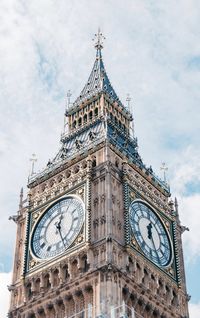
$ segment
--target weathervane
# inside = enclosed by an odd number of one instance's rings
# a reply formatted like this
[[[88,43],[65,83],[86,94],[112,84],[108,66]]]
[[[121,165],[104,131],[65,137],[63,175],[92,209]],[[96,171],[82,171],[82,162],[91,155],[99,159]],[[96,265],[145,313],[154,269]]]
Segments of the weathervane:
[[[163,162],[161,168],[160,166],[160,170],[163,170],[163,179],[166,184],[166,172],[168,169],[168,167],[167,167],[165,162]]]
[[[31,174],[32,176],[35,172],[34,171],[35,164],[37,161],[36,154],[32,154],[32,158],[30,158],[31,166]]]
[[[92,40],[95,41],[95,47],[97,50],[101,50],[103,47],[103,41],[107,38],[105,38],[100,30],[100,28],[98,28],[98,33],[95,34],[95,38]]]

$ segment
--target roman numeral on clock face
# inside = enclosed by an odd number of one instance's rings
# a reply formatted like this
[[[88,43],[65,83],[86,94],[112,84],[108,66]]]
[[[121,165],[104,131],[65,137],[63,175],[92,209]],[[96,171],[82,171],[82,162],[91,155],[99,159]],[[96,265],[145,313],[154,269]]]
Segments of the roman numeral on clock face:
[[[48,209],[46,211],[35,226],[35,230],[33,232],[31,243],[31,248],[34,254],[39,258],[44,259],[56,256],[57,255],[66,251],[74,241],[81,229],[84,221],[84,206],[82,201],[78,198],[71,195],[56,202]]]

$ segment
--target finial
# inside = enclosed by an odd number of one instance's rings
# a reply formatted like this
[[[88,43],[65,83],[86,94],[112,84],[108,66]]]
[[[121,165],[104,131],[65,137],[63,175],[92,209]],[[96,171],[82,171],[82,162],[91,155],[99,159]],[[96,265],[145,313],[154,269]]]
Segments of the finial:
[[[161,168],[160,166],[160,170],[163,170],[163,180],[166,184],[166,172],[168,169],[168,167],[167,167],[165,162],[163,162]]]
[[[23,206],[23,186],[20,191],[20,197],[19,208],[20,210]]]
[[[95,47],[97,50],[97,51],[102,49],[103,47],[103,40],[105,40],[105,38],[100,30],[100,28],[98,28],[98,33],[95,34],[95,38],[92,40],[95,41]]]
[[[69,109],[70,103],[70,99],[72,95],[71,90],[68,90],[67,93],[67,109]]]
[[[32,175],[36,172],[34,172],[35,162],[37,162],[36,154],[32,154],[32,158],[30,158],[31,166],[31,171],[30,175]]]
[[[127,101],[127,107],[130,112],[130,105],[131,99],[130,94],[127,94],[126,103]]]

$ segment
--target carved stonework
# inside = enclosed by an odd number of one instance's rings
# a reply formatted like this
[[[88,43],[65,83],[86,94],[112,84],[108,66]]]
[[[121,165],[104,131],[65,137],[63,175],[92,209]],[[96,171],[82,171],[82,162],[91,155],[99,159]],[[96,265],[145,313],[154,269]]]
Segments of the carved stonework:
[[[103,37],[100,30],[97,35],[95,46],[97,50],[94,65],[88,81],[79,96],[73,104],[69,101],[66,113],[68,129],[61,137],[61,147],[55,158],[49,160],[44,170],[29,177],[28,192],[27,199],[23,200],[23,191],[20,192],[19,212],[10,218],[17,224],[17,236],[12,285],[8,286],[11,296],[9,318],[54,318],[85,317],[89,318],[106,317],[115,317],[168,318],[188,318],[188,305],[189,297],[186,291],[181,236],[186,227],[181,226],[178,214],[177,199],[174,204],[170,199],[169,187],[155,176],[151,167],[146,168],[138,152],[137,139],[131,135],[130,129],[133,118],[128,108],[122,104],[110,82],[104,67],[101,51],[103,46]],[[131,214],[131,204],[139,200],[146,207],[139,215]],[[163,255],[161,246],[168,241],[165,251],[170,253],[165,263],[159,262]],[[38,249],[40,253],[35,252],[33,245]],[[70,203],[62,206],[63,201]],[[152,208],[152,214],[147,210]],[[138,203],[138,209],[142,209]]]

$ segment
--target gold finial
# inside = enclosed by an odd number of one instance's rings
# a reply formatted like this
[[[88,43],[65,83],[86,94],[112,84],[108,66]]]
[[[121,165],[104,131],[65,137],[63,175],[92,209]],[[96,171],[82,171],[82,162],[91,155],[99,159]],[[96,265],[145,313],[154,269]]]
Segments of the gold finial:
[[[98,33],[95,34],[95,38],[92,40],[95,41],[95,47],[97,50],[101,50],[103,47],[103,42],[105,39],[105,38],[100,30],[100,28],[98,28]]]
[[[162,162],[162,167],[161,165],[160,170],[163,170],[163,180],[166,184],[166,172],[168,169],[168,167],[167,167],[165,162]]]
[[[31,174],[32,176],[35,172],[34,171],[35,164],[37,161],[36,154],[32,154],[32,158],[30,158],[31,166]]]

